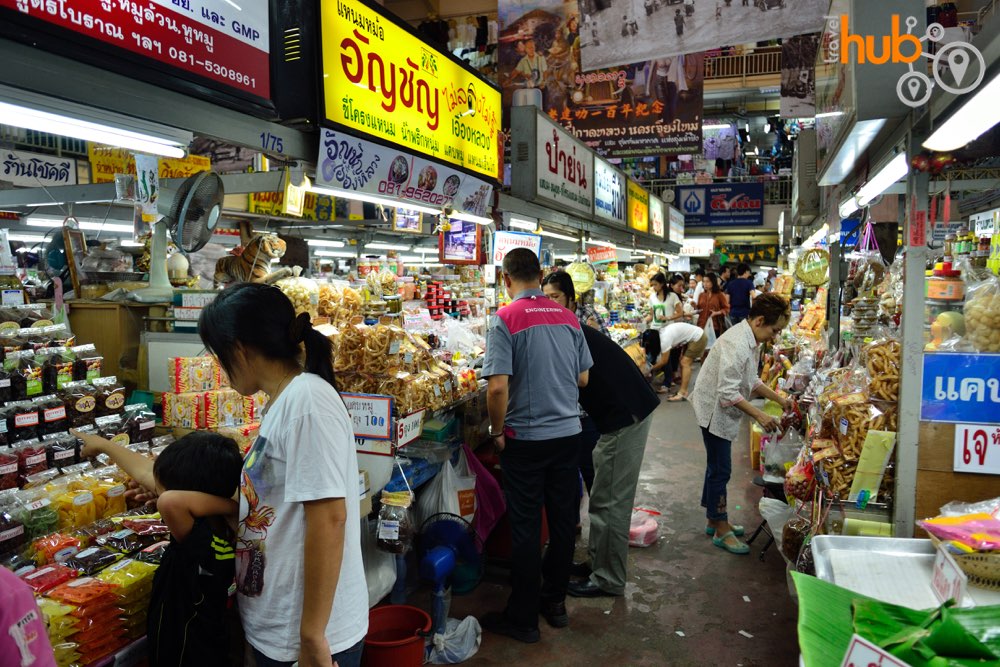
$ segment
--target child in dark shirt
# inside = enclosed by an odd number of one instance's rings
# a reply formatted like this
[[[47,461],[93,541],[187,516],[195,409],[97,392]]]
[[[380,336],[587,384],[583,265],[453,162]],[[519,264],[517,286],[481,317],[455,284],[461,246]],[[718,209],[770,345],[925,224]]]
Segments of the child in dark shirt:
[[[142,486],[158,494],[157,507],[172,536],[154,578],[148,615],[147,640],[151,667],[178,667],[229,664],[228,644],[223,617],[235,572],[234,533],[225,518],[235,518],[239,506],[233,499],[239,483],[242,461],[238,446],[232,439],[211,432],[195,432],[180,439],[166,448],[154,462],[139,454],[97,436],[75,433],[84,443],[83,456],[105,454]]]

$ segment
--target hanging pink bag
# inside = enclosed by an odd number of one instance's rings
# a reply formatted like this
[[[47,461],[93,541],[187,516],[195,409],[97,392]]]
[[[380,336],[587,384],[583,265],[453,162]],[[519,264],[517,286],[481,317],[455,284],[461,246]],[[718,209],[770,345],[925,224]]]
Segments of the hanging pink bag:
[[[495,478],[474,454],[467,444],[463,444],[465,459],[470,472],[475,475],[477,482],[475,486],[477,509],[473,522],[474,527],[481,540],[480,544],[484,544],[494,528],[506,511],[506,504],[503,492]]]

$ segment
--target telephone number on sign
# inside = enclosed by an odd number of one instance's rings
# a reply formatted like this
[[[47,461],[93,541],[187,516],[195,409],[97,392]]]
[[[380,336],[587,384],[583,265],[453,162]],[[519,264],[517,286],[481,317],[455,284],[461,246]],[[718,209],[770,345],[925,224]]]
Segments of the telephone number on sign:
[[[181,49],[174,47],[169,47],[169,54],[170,58],[182,64],[187,64],[201,67],[209,74],[246,86],[253,88],[257,86],[255,77],[244,74],[224,65],[208,60],[198,60],[196,56]]]

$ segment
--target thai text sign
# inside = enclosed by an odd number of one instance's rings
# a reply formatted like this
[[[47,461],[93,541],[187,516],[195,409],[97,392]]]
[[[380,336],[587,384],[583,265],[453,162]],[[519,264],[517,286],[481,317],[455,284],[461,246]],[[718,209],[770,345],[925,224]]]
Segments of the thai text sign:
[[[333,0],[321,4],[321,31],[325,120],[498,180],[500,167],[498,141],[501,119],[501,94],[491,83],[459,64],[448,55],[430,47],[383,9],[358,0]]]
[[[343,393],[342,397],[353,422],[354,435],[359,438],[379,440],[390,440],[393,434],[392,413],[393,399],[389,396]]]
[[[493,245],[494,244],[492,261],[496,265],[500,266],[508,253],[516,248],[527,248],[540,257],[541,256],[542,236],[528,233],[504,231],[497,231],[494,235]]]
[[[130,150],[92,143],[88,143],[88,154],[92,172],[92,182],[96,183],[113,182],[115,174],[136,174],[136,167],[133,154]],[[184,178],[211,169],[211,158],[195,155],[190,155],[185,158],[179,159],[159,157],[159,179]]]
[[[764,187],[762,183],[737,184],[722,183],[710,185],[678,187],[676,201],[685,219],[685,226],[762,226],[764,222]]]
[[[640,232],[647,233],[649,229],[649,216],[650,200],[649,193],[635,181],[628,179],[627,184],[628,206],[628,226],[632,229]]]
[[[625,176],[606,161],[600,158],[594,158],[594,212],[596,217],[613,223],[619,226],[625,226],[625,204],[626,200],[625,187]]]
[[[24,151],[4,150],[0,152],[0,181],[10,182],[17,186],[31,187],[63,185],[73,185],[77,183],[77,165],[74,159],[53,156]]]
[[[24,15],[153,60],[176,69],[261,98],[270,97],[269,22],[269,4],[263,0],[245,0],[237,4],[222,0],[152,0],[145,2],[130,0],[0,0],[0,7],[15,9]]]
[[[562,207],[567,207],[579,212],[589,214],[592,208],[593,190],[594,154],[564,129],[556,124],[538,119],[536,129],[537,197]]]
[[[1000,424],[1000,354],[967,354],[929,353],[923,356],[921,420],[967,424]]]
[[[649,210],[650,232],[653,236],[663,238],[665,234],[664,211],[663,203],[658,197],[650,196],[649,201]]]
[[[364,193],[399,200],[402,207],[409,203],[435,207],[446,207],[480,216],[486,216],[492,203],[493,186],[476,178],[405,152],[327,129],[321,129],[316,185],[340,190]]]
[[[336,218],[333,196],[321,195],[306,191],[301,216],[304,220],[329,222]],[[253,193],[249,194],[248,209],[250,213],[274,216],[283,215],[284,199],[284,191]]]
[[[668,214],[668,240],[679,244],[683,246],[685,242],[685,217],[680,211],[672,206],[667,206]]]
[[[955,429],[953,471],[960,472],[1000,475],[1000,425],[978,425],[956,424]]]
[[[587,247],[587,256],[590,263],[595,264],[606,262],[612,262],[617,261],[617,252],[615,248],[602,246]]]

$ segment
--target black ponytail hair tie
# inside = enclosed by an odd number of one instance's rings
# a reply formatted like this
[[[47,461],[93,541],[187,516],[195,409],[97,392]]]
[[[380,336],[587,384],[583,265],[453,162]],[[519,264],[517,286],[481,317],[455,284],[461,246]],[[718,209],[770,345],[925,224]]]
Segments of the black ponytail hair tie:
[[[311,319],[308,313],[301,313],[294,318],[290,326],[289,332],[291,340],[296,344],[303,343],[307,331],[311,326]]]

